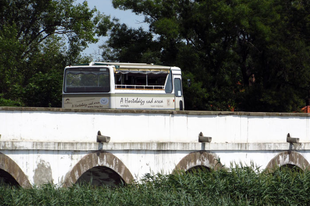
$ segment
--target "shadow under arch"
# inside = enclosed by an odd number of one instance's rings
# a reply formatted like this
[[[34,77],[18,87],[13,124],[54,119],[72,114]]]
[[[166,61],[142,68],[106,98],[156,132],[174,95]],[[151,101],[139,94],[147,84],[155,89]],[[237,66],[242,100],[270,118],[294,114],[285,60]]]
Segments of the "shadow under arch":
[[[284,151],[286,152],[282,152],[275,156],[267,165],[265,171],[271,171],[277,168],[279,168],[286,165],[296,166],[303,170],[308,170],[310,169],[310,165],[308,161],[299,153],[294,151]]]
[[[301,172],[305,171],[299,167],[295,165],[289,164],[285,164],[287,165],[283,165],[278,169],[283,170],[288,170],[300,173]]]
[[[210,172],[211,170],[210,168],[202,165],[197,166],[193,167],[192,167],[186,171],[186,173],[190,173],[201,172]]]
[[[81,159],[72,169],[69,173],[67,173],[65,180],[63,184],[63,187],[69,187],[76,183],[83,174],[89,170],[93,170],[93,168],[105,168],[110,169],[116,173],[123,179],[126,184],[131,183],[134,179],[131,173],[121,160],[112,154],[108,152],[103,151],[101,152],[95,152],[88,154]]]
[[[190,153],[184,157],[182,159],[176,166],[172,173],[175,173],[179,171],[187,171],[193,169],[191,168],[196,168],[202,166],[207,168],[210,169],[218,170],[218,169],[222,168],[222,164],[218,161],[218,158],[214,154],[204,151],[199,151],[195,152],[192,152]]]
[[[31,188],[32,186],[29,181],[28,178],[17,164],[10,158],[6,155],[2,153],[0,153],[0,168],[2,175],[3,175],[8,178],[14,178],[10,180],[14,181],[15,180],[19,185],[20,186],[24,188]]]

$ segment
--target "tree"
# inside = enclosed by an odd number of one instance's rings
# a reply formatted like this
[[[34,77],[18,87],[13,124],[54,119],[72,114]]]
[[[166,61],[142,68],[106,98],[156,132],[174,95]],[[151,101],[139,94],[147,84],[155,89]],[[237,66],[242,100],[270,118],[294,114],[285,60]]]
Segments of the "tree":
[[[256,1],[234,0],[171,0],[167,1],[161,0],[156,1],[146,0],[113,0],[114,8],[130,9],[137,14],[145,14],[145,22],[150,23],[150,30],[157,38],[160,63],[181,66],[184,72],[184,76],[192,78],[192,87],[184,86],[187,109],[227,110],[231,109],[253,111],[297,111],[304,105],[304,101],[309,91],[309,29],[309,2],[302,0],[268,0]]]
[[[105,45],[102,45],[103,52],[102,57],[107,61],[135,62],[141,62],[158,63],[158,57],[160,53],[158,50],[160,49],[159,43],[153,40],[153,35],[149,32],[145,31],[141,28],[137,29],[129,28],[124,24],[121,24],[115,19],[114,25],[110,32],[110,37]]]
[[[44,81],[36,81],[39,79],[49,79],[50,75],[54,79],[62,79],[62,71],[65,65],[73,64],[81,59],[80,52],[86,48],[88,43],[95,43],[98,41],[94,36],[106,35],[107,31],[112,25],[108,17],[101,14],[95,9],[89,9],[86,1],[82,4],[73,5],[74,0],[49,0],[45,1],[33,0],[9,1],[1,0],[0,19],[0,79],[0,93],[2,98],[19,102],[24,105],[29,106],[59,106],[59,99],[61,99],[61,86],[51,90],[44,87],[50,87],[50,84],[43,84]],[[28,101],[33,98],[34,93],[41,91],[57,92],[57,100],[44,101],[35,103]],[[36,92],[30,90],[35,87]],[[37,86],[34,82],[39,83]]]
[[[260,18],[249,18],[248,23],[243,26],[240,30],[248,39],[239,39],[239,53],[242,58],[241,62],[244,82],[248,85],[249,75],[255,74],[255,83],[253,87],[246,86],[244,95],[241,100],[240,108],[244,110],[261,111],[298,111],[305,103],[308,91],[310,66],[309,57],[309,42],[308,38],[309,30],[309,17],[308,13],[309,9],[309,3],[301,1],[260,1],[248,5],[252,13],[257,12],[257,8],[260,8],[258,15]]]
[[[131,9],[138,14],[144,14],[146,22],[150,24],[150,31],[157,35],[161,53],[160,58],[163,64],[180,66],[183,70],[185,76],[192,76],[192,85],[189,89],[185,81],[184,88],[185,100],[187,109],[227,110],[229,106],[234,104],[235,95],[238,80],[240,75],[237,71],[238,67],[234,63],[236,56],[231,49],[235,39],[229,36],[228,30],[230,25],[226,25],[225,22],[229,22],[232,17],[231,8],[222,1],[204,1],[196,2],[184,0],[158,1],[131,1],[113,0],[114,6],[123,9]]]

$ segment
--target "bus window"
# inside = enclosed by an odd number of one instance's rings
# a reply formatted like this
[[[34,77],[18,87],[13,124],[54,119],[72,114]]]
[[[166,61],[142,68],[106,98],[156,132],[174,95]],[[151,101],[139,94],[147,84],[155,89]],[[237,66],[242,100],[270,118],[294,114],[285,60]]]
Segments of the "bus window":
[[[182,95],[182,89],[181,80],[179,78],[175,78],[177,79],[174,79],[174,88],[175,96],[177,97],[181,97]]]
[[[129,89],[129,88],[134,89],[160,89],[160,90],[164,89],[166,79],[168,72],[157,72],[137,71],[130,71],[122,70],[120,71],[116,71],[115,76],[115,88],[118,89],[124,88]]]
[[[167,93],[171,93],[172,91],[172,74],[171,71],[167,77],[165,89],[166,94]]]
[[[96,68],[89,69],[75,68],[73,69],[67,69],[65,75],[66,75],[65,79],[66,79],[64,87],[64,92],[68,93],[83,92],[109,92],[110,90],[110,83],[109,70],[104,68]]]
[[[167,76],[167,73],[161,73],[157,74],[151,73],[147,75],[147,80],[149,85],[161,85],[161,86],[165,85],[165,81]]]

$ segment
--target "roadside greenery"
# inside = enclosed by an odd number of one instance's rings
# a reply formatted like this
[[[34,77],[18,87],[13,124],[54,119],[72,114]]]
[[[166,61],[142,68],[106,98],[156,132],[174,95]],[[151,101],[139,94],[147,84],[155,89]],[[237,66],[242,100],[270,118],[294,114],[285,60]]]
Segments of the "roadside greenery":
[[[145,175],[144,179],[139,183],[134,183],[114,188],[104,187],[96,187],[89,185],[75,185],[69,188],[61,188],[50,185],[46,185],[32,189],[25,189],[13,187],[0,186],[0,199],[1,205],[98,205],[174,205],[178,206],[183,205],[276,205],[307,205],[310,201],[310,172],[284,168],[278,169],[271,173],[261,172],[256,167],[239,165],[228,169],[223,169],[216,171],[199,170],[188,173],[181,172],[177,174],[169,175]]]
[[[89,43],[96,43],[99,36],[109,35],[109,39],[102,47],[102,61],[140,62],[179,66],[183,71],[185,107],[190,110],[223,110],[279,112],[298,112],[306,103],[306,99],[310,99],[310,2],[306,0],[264,0],[258,1],[234,0],[111,0],[115,8],[132,11],[145,17],[145,21],[149,26],[149,30],[132,28],[93,9],[88,8],[87,2],[78,5],[72,0],[50,0],[46,1],[32,0],[8,1],[0,0],[0,106],[48,106],[55,107],[61,105],[61,85],[63,68],[67,65],[90,62],[93,57],[81,55]],[[191,87],[186,83],[189,78]]]
[[[79,62],[88,62],[91,58],[80,54],[86,48],[89,43],[95,43],[98,41],[97,36],[106,35],[109,27],[111,26],[109,17],[99,13],[96,9],[89,9],[87,3],[79,4],[75,4],[73,0],[50,0],[46,1],[32,0],[10,1],[0,0],[0,105],[9,106],[61,106],[61,95],[62,75],[64,67]]]
[[[114,59],[128,61],[131,56],[155,63],[159,62],[169,65],[176,65],[182,68],[184,76],[184,93],[186,108],[198,110],[228,110],[232,109],[246,111],[299,111],[305,104],[305,99],[309,97],[310,65],[310,2],[305,0],[263,0],[259,1],[237,0],[144,0],[113,0],[114,7],[125,10],[130,9],[137,14],[145,16],[145,22],[149,23],[149,31],[133,30],[119,25],[112,30],[113,34],[107,43],[107,47],[112,47],[115,52]],[[191,78],[192,86],[188,88],[186,78]],[[150,35],[152,40],[145,44],[145,37]],[[103,57],[109,59],[109,55]]]

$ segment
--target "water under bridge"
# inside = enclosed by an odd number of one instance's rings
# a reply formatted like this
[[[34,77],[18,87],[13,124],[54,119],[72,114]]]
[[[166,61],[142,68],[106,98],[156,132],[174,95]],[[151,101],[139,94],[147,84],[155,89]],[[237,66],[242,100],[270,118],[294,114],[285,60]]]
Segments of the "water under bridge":
[[[66,187],[76,183],[87,182],[98,185],[104,184],[111,185],[116,185],[122,182],[128,183],[139,180],[148,173],[154,174],[158,173],[170,174],[179,170],[189,171],[194,168],[202,168],[217,169],[221,167],[230,167],[232,163],[255,164],[263,170],[284,166],[296,166],[303,170],[309,168],[310,154],[310,118],[309,114],[293,113],[266,113],[232,112],[189,111],[98,110],[77,110],[54,108],[25,108],[1,107],[0,112],[0,181],[25,187],[50,183]]]

